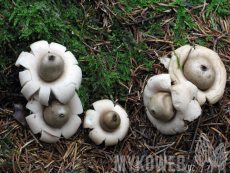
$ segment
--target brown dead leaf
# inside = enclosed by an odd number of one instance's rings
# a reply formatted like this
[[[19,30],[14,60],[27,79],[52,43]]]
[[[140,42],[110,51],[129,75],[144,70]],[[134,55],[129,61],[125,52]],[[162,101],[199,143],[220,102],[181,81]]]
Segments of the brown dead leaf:
[[[21,124],[24,126],[26,125],[25,114],[24,107],[20,104],[14,104],[14,111],[13,115],[14,119],[15,119]]]

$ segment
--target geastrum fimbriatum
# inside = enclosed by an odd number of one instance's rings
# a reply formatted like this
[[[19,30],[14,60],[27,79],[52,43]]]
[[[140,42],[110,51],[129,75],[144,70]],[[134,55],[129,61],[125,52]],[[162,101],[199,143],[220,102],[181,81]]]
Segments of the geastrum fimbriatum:
[[[217,53],[205,47],[197,45],[193,46],[186,45],[179,48],[175,50],[172,54],[172,56],[168,66],[169,73],[172,81],[174,84],[178,84],[182,82],[189,81],[198,87],[197,99],[200,105],[203,105],[207,100],[209,104],[213,104],[217,102],[223,95],[226,83],[226,71],[223,63]],[[178,59],[181,66],[183,70],[179,69]]]
[[[73,97],[65,104],[60,103],[58,100],[54,99],[49,101],[49,106],[45,106],[40,103],[39,101],[35,100],[32,102],[29,101],[26,106],[32,113],[32,114],[26,117],[26,120],[30,128],[34,134],[41,133],[41,137],[40,140],[44,142],[51,143],[57,142],[59,139],[61,135],[65,137],[67,139],[71,137],[78,129],[81,123],[81,119],[78,116],[79,113],[80,115],[83,111],[82,105],[80,100],[77,94],[75,93]]]
[[[89,137],[98,145],[105,141],[105,146],[109,146],[117,144],[119,140],[120,141],[123,140],[123,139],[128,131],[129,127],[129,120],[128,116],[126,112],[122,107],[118,105],[114,105],[112,101],[104,99],[104,100],[97,101],[93,103],[93,106],[95,110],[87,110],[86,115],[84,119],[83,127],[92,129],[89,134]]]
[[[73,54],[69,51],[66,51],[66,47],[63,46],[57,43],[50,43],[49,45],[47,41],[40,41],[30,44],[31,52],[22,52],[18,58],[16,62],[16,67],[21,65],[26,69],[19,73],[19,77],[22,88],[21,92],[27,100],[30,100],[32,96],[35,96],[39,102],[43,105],[48,106],[49,97],[52,92],[55,95],[56,99],[60,101],[62,104],[66,104],[75,94],[75,89],[79,89],[82,78],[82,73],[77,61]]]
[[[201,108],[197,100],[197,94],[198,90],[196,86],[189,81],[183,82],[179,84],[173,85],[171,87],[171,80],[169,74],[161,74],[152,77],[148,80],[147,84],[144,90],[143,97],[145,107],[146,105],[146,110],[147,116],[153,125],[162,133],[167,135],[171,135],[179,133],[186,131],[188,127],[184,120],[192,121],[201,115]]]

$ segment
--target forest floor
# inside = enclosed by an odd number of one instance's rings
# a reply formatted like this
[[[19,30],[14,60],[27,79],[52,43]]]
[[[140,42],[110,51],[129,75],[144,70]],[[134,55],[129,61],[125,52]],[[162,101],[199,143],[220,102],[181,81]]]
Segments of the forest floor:
[[[86,111],[94,101],[105,98],[114,100],[124,107],[129,116],[130,122],[129,130],[124,139],[114,146],[96,145],[88,136],[90,130],[82,128],[82,124],[77,132],[69,139],[61,138],[58,142],[51,144],[41,142],[39,134],[34,135],[23,118],[29,115],[29,111],[25,109],[27,101],[20,92],[21,88],[18,76],[19,71],[14,62],[1,67],[1,74],[8,86],[0,88],[0,172],[112,172],[196,172],[208,172],[221,170],[230,171],[230,159],[229,155],[230,143],[230,114],[229,110],[230,106],[229,82],[230,70],[230,14],[220,13],[226,5],[230,9],[229,4],[220,1],[189,2],[174,1],[178,3],[162,2],[144,3],[140,5],[127,3],[114,0],[103,1],[90,1],[80,3],[76,2],[76,6],[83,11],[84,19],[77,21],[85,30],[85,35],[81,36],[85,47],[84,51],[75,49],[73,51],[78,58],[79,65],[83,70],[83,84],[80,89],[92,92],[84,98],[84,94],[79,93],[79,97],[84,103],[84,113],[79,115],[83,122]],[[198,44],[211,49],[219,55],[226,68],[227,76],[226,88],[221,99],[215,105],[203,104],[202,109],[202,115],[192,122],[188,122],[188,130],[183,133],[170,136],[161,134],[148,120],[143,102],[143,91],[148,79],[156,74],[168,73],[167,69],[160,62],[158,58],[167,55],[171,55],[172,51],[186,44]],[[101,95],[88,86],[84,82],[90,78],[97,80],[102,76],[111,75],[108,82],[109,93]],[[88,76],[85,66],[91,63],[92,56],[101,58],[97,63],[104,63],[107,70],[105,74],[94,74],[99,76]],[[215,150],[217,161],[213,162],[210,154],[207,159],[204,150],[200,151],[198,139],[205,141],[203,148],[211,148]],[[128,56],[128,60],[124,62],[121,55]],[[115,78],[111,77],[117,69],[116,75],[123,75]],[[94,17],[94,21],[88,19],[90,15]],[[106,59],[111,52],[112,59]],[[64,2],[61,8],[67,8]],[[225,159],[220,164],[220,157]],[[126,71],[123,67],[129,67]],[[92,97],[89,101],[90,94]]]

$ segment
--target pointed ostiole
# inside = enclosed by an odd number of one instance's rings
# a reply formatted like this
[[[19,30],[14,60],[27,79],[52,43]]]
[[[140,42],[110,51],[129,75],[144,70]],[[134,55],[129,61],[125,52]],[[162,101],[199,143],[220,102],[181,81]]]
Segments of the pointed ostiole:
[[[60,128],[67,123],[70,117],[70,110],[68,106],[69,105],[65,105],[56,100],[53,100],[50,105],[44,109],[44,119],[46,123],[55,128]]]
[[[39,70],[38,70],[40,77],[44,80],[48,82],[51,82],[55,80],[62,74],[64,67],[64,61],[61,56],[58,55],[53,53],[49,53],[44,56],[43,57],[40,62]]]

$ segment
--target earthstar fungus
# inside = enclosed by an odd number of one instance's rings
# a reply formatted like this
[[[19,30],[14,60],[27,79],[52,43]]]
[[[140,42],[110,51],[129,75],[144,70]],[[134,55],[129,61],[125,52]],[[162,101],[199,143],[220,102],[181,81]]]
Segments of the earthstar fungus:
[[[26,107],[33,113],[25,118],[30,128],[34,134],[41,133],[41,137],[40,140],[49,143],[57,142],[62,134],[67,139],[71,137],[77,130],[81,124],[81,120],[77,115],[83,112],[81,101],[74,89],[79,89],[82,78],[82,73],[77,61],[73,54],[69,51],[65,52],[67,48],[57,43],[49,43],[46,41],[39,41],[30,45],[31,49],[30,53],[26,52],[22,52],[19,56],[16,62],[16,67],[21,65],[26,69],[18,74],[22,88],[21,92],[25,97],[29,101],[26,106]]]
[[[203,105],[207,99],[209,104],[213,104],[217,102],[223,95],[226,83],[226,71],[223,63],[217,53],[205,47],[197,45],[193,46],[186,45],[179,48],[175,50],[175,53],[173,53],[168,68],[171,79],[174,84],[178,84],[187,81],[191,82],[198,87],[197,99],[200,105]],[[182,65],[183,70],[179,69],[177,57],[179,59],[181,67]]]
[[[143,94],[144,105],[146,106],[146,112],[148,117],[151,122],[161,133],[169,135],[184,132],[188,127],[184,120],[192,121],[201,115],[201,109],[200,105],[203,105],[207,100],[210,105],[216,103],[223,95],[226,82],[226,71],[223,63],[217,54],[213,51],[205,47],[195,45],[195,47],[187,45],[174,50],[172,54],[171,59],[165,56],[159,59],[162,64],[169,70],[169,74],[162,74],[151,77],[148,81]]]
[[[57,43],[50,43],[49,45],[47,41],[38,41],[30,45],[31,52],[22,52],[19,56],[16,62],[16,67],[21,65],[26,69],[19,73],[19,77],[22,88],[21,92],[25,97],[28,101],[33,96],[37,97],[39,102],[43,105],[48,106],[49,97],[52,92],[58,101],[65,104],[73,97],[75,93],[75,89],[79,89],[81,83],[82,77],[82,73],[77,61],[72,52],[66,51],[66,47],[65,47]]]
[[[95,110],[87,110],[86,115],[84,119],[83,127],[92,129],[89,134],[89,138],[90,137],[92,141],[98,145],[105,141],[105,146],[109,146],[114,145],[118,143],[118,139],[120,142],[125,136],[128,131],[129,127],[129,120],[128,116],[126,112],[122,107],[118,105],[114,105],[112,101],[104,99],[104,100],[97,101],[93,103],[93,106]]]
[[[197,100],[196,101],[198,89],[195,85],[188,81],[175,85],[171,86],[171,80],[169,74],[161,74],[152,77],[148,80],[147,84],[144,90],[143,98],[146,109],[147,116],[153,125],[162,133],[167,135],[171,135],[179,133],[186,131],[188,127],[184,120],[192,121],[201,115],[201,108]],[[155,113],[149,113],[153,111]]]
[[[30,128],[34,134],[41,133],[41,137],[40,140],[44,142],[51,143],[57,142],[59,139],[61,135],[65,137],[67,139],[71,137],[78,129],[81,123],[81,119],[78,116],[79,113],[80,115],[83,111],[82,105],[80,100],[77,94],[75,93],[74,95],[67,104],[63,105],[60,106],[61,103],[57,101],[50,101],[53,102],[49,105],[51,106],[46,107],[36,100],[33,100],[33,102],[28,102],[26,106],[32,113],[32,114],[26,117],[26,120]],[[51,116],[58,116],[64,112],[65,114],[67,109],[62,106],[67,107],[68,117],[64,122],[61,117],[54,117],[51,122],[49,119],[47,124],[46,120],[47,121],[44,115],[47,112],[43,110],[46,109],[54,109],[51,111],[54,111]]]

